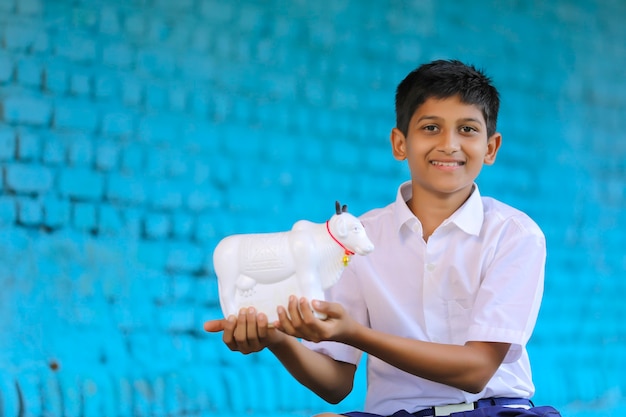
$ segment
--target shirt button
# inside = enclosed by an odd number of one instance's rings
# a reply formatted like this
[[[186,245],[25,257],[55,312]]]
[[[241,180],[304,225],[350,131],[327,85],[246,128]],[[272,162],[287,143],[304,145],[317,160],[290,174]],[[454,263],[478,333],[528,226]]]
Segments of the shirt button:
[[[430,263],[426,265],[426,270],[429,272],[433,272],[435,269],[435,265],[431,263]]]

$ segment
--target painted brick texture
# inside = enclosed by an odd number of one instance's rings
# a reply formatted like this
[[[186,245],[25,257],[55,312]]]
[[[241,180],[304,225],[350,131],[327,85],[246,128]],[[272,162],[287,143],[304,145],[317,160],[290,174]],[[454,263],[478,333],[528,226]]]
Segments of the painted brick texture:
[[[268,352],[246,356],[231,353],[216,336],[202,333],[202,322],[221,315],[211,257],[217,241],[227,234],[287,230],[297,220],[325,221],[338,198],[357,214],[389,203],[408,170],[392,158],[387,139],[394,122],[394,86],[416,65],[435,58],[457,58],[485,68],[501,91],[502,105],[499,127],[505,141],[496,165],[485,168],[478,181],[482,191],[528,212],[543,228],[549,245],[544,304],[529,348],[537,390],[535,402],[556,405],[568,416],[603,416],[623,413],[626,388],[626,306],[622,301],[626,268],[626,144],[622,122],[626,99],[625,3],[619,1],[559,0],[547,4],[482,0],[466,5],[432,1],[407,3],[367,1],[277,2],[198,0],[87,1],[0,0],[0,416],[74,415],[79,416],[306,416],[326,410],[343,411],[360,408],[366,387],[361,369],[355,391],[339,406],[329,406],[297,384]]]

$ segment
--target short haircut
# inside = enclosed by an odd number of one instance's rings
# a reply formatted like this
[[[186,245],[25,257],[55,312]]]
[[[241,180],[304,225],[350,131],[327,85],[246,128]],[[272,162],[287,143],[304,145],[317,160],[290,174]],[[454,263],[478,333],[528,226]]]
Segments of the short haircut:
[[[496,127],[500,101],[497,89],[493,86],[490,78],[485,75],[483,71],[477,69],[473,66],[465,64],[457,60],[437,60],[422,65],[408,74],[397,87],[395,100],[396,114],[396,126],[404,135],[408,134],[409,123],[417,108],[430,98],[443,99],[458,96],[463,103],[475,105],[482,111],[486,124],[488,138],[496,132]]]

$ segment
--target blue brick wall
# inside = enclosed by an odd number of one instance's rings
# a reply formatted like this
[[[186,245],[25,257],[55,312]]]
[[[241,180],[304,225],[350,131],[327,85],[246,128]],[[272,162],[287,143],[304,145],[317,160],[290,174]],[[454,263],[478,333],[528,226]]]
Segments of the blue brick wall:
[[[394,123],[393,96],[396,83],[417,64],[436,58],[457,58],[487,69],[502,92],[500,129],[505,141],[496,166],[485,168],[479,180],[482,191],[527,211],[543,228],[549,241],[545,301],[530,349],[538,391],[535,402],[555,404],[569,416],[607,416],[626,412],[626,307],[621,298],[626,292],[626,144],[622,122],[626,100],[625,4],[621,1],[559,0],[545,4],[480,0],[469,5],[432,1],[406,3],[367,1],[276,2],[199,0],[87,1],[0,0],[0,416],[107,415],[305,416],[322,410],[359,409],[364,392],[363,373],[352,395],[340,406],[330,407],[295,383],[268,353],[246,356],[231,354],[216,337],[202,333],[202,321],[220,315],[211,255],[217,240],[231,233],[285,230],[298,219],[326,220],[337,198],[358,214],[391,201],[407,171],[390,156],[387,136]]]

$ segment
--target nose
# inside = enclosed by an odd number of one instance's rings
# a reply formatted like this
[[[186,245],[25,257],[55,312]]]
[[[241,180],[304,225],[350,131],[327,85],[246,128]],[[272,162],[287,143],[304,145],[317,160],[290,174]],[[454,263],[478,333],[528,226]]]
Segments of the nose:
[[[363,245],[360,249],[361,253],[358,254],[362,255],[365,255],[371,253],[374,249],[374,244],[368,241],[367,243]]]
[[[449,130],[444,132],[441,136],[441,140],[438,146],[438,151],[442,152],[447,155],[450,155],[460,150],[460,143],[456,134],[453,130]]]

